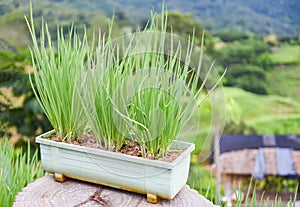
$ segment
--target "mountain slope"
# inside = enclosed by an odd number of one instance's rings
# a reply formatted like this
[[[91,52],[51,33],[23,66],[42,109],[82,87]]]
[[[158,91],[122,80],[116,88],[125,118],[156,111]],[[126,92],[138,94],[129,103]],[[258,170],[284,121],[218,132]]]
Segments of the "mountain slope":
[[[165,4],[169,10],[178,10],[185,13],[191,13],[201,20],[204,26],[212,32],[218,32],[224,30],[230,30],[240,32],[246,34],[251,34],[264,35],[274,33],[280,36],[294,36],[300,34],[300,0],[249,0],[251,1],[238,0],[165,0]],[[54,3],[60,7],[66,9],[78,10],[82,12],[88,13],[92,12],[97,13],[101,12],[110,15],[114,12],[123,14],[125,17],[129,17],[132,21],[136,21],[150,17],[150,10],[153,9],[158,12],[161,10],[162,0],[84,0],[32,0],[34,4],[43,4],[45,5]],[[0,16],[12,11],[16,8],[23,7],[28,9],[28,0],[5,0],[0,2]]]
[[[165,3],[169,10],[178,10],[187,13],[192,13],[202,21],[205,26],[215,32],[222,30],[233,30],[242,33],[264,35],[274,33],[280,36],[292,36],[300,34],[300,1],[296,0],[250,0],[252,1],[234,0],[166,0]],[[162,3],[162,1],[152,0],[116,0],[112,1],[106,0],[88,0],[84,1],[76,0],[48,0],[52,2],[59,2],[77,9],[93,11],[102,11],[108,14],[112,14],[112,11],[123,12],[129,17],[133,19],[140,18],[148,18],[150,15],[150,10],[160,11]]]

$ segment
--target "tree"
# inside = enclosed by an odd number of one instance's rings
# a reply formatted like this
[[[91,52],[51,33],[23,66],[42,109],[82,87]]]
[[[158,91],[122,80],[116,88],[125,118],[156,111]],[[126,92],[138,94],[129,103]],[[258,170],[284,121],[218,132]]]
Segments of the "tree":
[[[257,63],[257,58],[263,58],[259,56],[270,51],[270,46],[266,43],[262,41],[255,39],[247,39],[249,40],[240,41],[236,41],[230,44],[228,44],[223,48],[216,53],[216,58],[219,64],[220,64],[224,67],[229,67],[236,64],[252,64],[256,65]]]
[[[231,86],[238,87],[251,92],[259,94],[267,94],[267,87],[265,83],[266,81],[266,75],[264,70],[259,67],[251,65],[235,65],[229,69],[226,76],[226,81],[227,79],[226,85]]]
[[[30,73],[30,68],[31,60],[30,53],[26,47],[15,52],[0,51],[0,122],[0,135],[6,134],[4,135],[10,136],[8,128],[16,127],[18,135],[31,137],[35,136],[38,131],[41,132],[51,129],[51,127],[47,119],[35,98],[29,81],[28,73]],[[19,99],[18,103],[15,101]]]
[[[167,32],[173,32],[184,38],[189,39],[194,33],[195,37],[194,43],[199,46],[201,45],[202,37],[204,29],[203,28],[201,22],[196,20],[194,16],[191,14],[183,14],[177,11],[168,11],[167,16],[168,14],[167,21],[168,21],[167,26]],[[205,31],[205,37],[204,41],[205,51],[209,53],[213,51],[214,45],[213,40],[211,36],[208,31]]]
[[[245,34],[240,33],[232,30],[225,30],[221,31],[216,34],[214,34],[222,40],[222,41],[227,42],[239,41],[244,40],[249,38],[249,36]]]

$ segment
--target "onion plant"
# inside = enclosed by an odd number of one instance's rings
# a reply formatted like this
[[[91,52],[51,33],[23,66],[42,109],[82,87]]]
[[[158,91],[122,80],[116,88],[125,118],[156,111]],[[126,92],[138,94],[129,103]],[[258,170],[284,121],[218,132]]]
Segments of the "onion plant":
[[[186,45],[177,40],[173,33],[166,33],[167,15],[162,14],[161,22],[160,23],[156,15],[152,15],[151,25],[150,29],[134,34],[128,44],[119,45],[120,50],[123,55],[122,61],[118,63],[118,70],[122,71],[121,75],[122,77],[118,87],[114,94],[112,94],[112,101],[114,109],[114,118],[118,128],[122,132],[126,134],[134,134],[136,138],[141,146],[143,156],[160,157],[166,154],[172,143],[176,138],[190,118],[197,110],[199,106],[199,97],[213,67],[213,65],[211,65],[205,75],[200,78],[200,73],[202,65],[203,50],[199,53],[197,67],[190,69],[189,64],[192,60],[194,50],[193,43],[193,35]],[[213,85],[212,90],[217,86],[222,77]],[[202,40],[202,49],[203,47],[203,38]]]
[[[125,137],[118,129],[113,119],[113,109],[111,99],[111,95],[115,91],[120,80],[122,71],[116,70],[114,66],[116,61],[115,51],[114,51],[111,38],[113,22],[109,25],[109,32],[106,37],[104,33],[102,36],[100,31],[97,48],[94,53],[93,60],[89,62],[83,83],[79,88],[78,92],[81,93],[80,96],[85,113],[88,120],[88,125],[92,132],[97,138],[100,143],[104,148],[112,151],[120,149],[124,143]],[[82,87],[85,90],[81,90]]]
[[[118,39],[112,40],[111,35],[113,24],[111,22],[108,34],[99,35],[97,47],[89,46],[85,31],[82,39],[77,35],[74,26],[70,31],[68,36],[64,37],[62,30],[58,29],[56,48],[52,40],[46,24],[42,25],[39,43],[35,32],[31,11],[31,23],[27,22],[33,41],[33,47],[31,51],[34,70],[34,77],[31,81],[35,95],[58,135],[67,139],[72,140],[79,136],[87,125],[105,148],[111,150],[118,150],[124,145],[124,140],[133,134],[140,146],[143,156],[160,157],[166,154],[174,140],[182,130],[190,118],[197,110],[200,104],[198,99],[214,65],[209,66],[208,71],[204,71],[205,75],[201,77],[203,52],[203,42],[194,68],[188,67],[194,58],[195,48],[193,44],[194,36],[188,40],[180,41],[172,32],[167,34],[167,15],[163,13],[160,21],[157,15],[152,15],[150,28],[136,33],[131,36],[124,36]],[[214,83],[212,89],[216,87],[221,79]]]
[[[33,47],[29,49],[31,52],[34,71],[34,77],[29,76],[32,87],[38,101],[58,136],[64,139],[62,140],[72,141],[76,137],[82,133],[86,124],[86,119],[84,115],[76,89],[81,76],[90,53],[86,33],[85,31],[83,38],[80,38],[76,31],[75,27],[71,28],[68,35],[65,38],[62,28],[57,28],[57,40],[52,39],[46,23],[42,23],[41,31],[39,37],[37,37],[34,27],[32,12],[32,8],[31,6],[30,22],[26,19],[27,24],[33,41]]]

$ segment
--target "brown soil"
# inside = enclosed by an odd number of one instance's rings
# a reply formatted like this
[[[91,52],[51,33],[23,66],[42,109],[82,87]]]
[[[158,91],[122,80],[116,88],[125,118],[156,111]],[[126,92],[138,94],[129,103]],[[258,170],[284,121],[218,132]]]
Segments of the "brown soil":
[[[60,142],[62,142],[62,139],[59,137],[55,135],[54,135],[49,138],[49,139],[53,141]]]
[[[87,133],[82,135],[75,141],[69,142],[69,144],[79,145],[82,146],[100,149],[105,150],[107,150],[102,144],[98,142],[97,138],[92,134]],[[125,140],[125,141],[121,148],[118,152],[129,155],[133,156],[142,157],[142,153],[140,144],[135,140]],[[146,153],[145,158],[147,158],[153,160],[158,160],[166,162],[171,162],[175,160],[182,152],[181,150],[171,150],[167,152],[167,154],[163,157],[161,157],[157,158],[150,154],[151,153]],[[61,138],[55,135],[49,138],[51,141],[62,142]],[[117,150],[112,150],[115,151]]]
[[[142,157],[141,147],[140,146],[138,142],[133,140],[125,140],[125,142],[122,146],[119,152],[123,153],[124,154],[140,157]]]

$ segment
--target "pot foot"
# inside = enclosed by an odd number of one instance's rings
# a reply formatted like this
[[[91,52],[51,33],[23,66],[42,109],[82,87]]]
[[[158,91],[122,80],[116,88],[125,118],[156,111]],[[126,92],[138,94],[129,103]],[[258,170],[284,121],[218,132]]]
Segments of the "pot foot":
[[[159,198],[157,197],[158,196],[153,194],[147,193],[147,202],[157,204],[159,200]]]
[[[57,173],[54,174],[55,181],[62,182],[63,182],[67,179],[66,178],[63,174]]]

